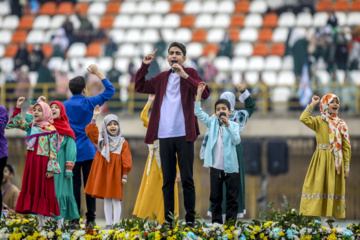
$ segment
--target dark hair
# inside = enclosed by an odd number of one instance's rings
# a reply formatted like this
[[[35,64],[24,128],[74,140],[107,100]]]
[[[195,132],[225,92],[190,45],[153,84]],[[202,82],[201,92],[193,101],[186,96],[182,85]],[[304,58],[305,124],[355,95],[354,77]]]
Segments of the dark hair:
[[[10,173],[13,173],[11,174],[15,175],[14,169],[12,165],[8,164],[6,164],[5,167],[7,167]]]
[[[81,76],[76,76],[78,77],[75,77],[69,81],[69,88],[73,95],[78,95],[82,93],[82,91],[86,86],[85,78]]]
[[[178,47],[180,49],[184,56],[186,56],[186,48],[184,44],[177,42],[172,42],[169,47],[168,50],[168,54],[170,50],[170,48],[174,47]]]
[[[231,105],[229,101],[225,99],[220,99],[216,101],[214,109],[215,109],[216,112],[216,108],[218,104],[225,104],[230,111],[231,109]]]

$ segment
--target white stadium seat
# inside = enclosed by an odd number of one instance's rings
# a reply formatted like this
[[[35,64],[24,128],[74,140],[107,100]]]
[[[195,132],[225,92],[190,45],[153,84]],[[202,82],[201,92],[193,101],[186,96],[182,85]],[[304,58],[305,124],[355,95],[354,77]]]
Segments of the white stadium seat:
[[[98,61],[98,66],[100,70],[100,71],[104,72],[108,72],[112,67],[113,61],[116,61],[111,57],[100,57]]]
[[[26,43],[29,44],[40,44],[44,43],[45,39],[45,34],[43,30],[31,30],[28,34],[26,39]]]
[[[175,28],[179,27],[180,23],[180,16],[176,14],[169,14],[165,15],[163,23],[163,27],[168,28]]]
[[[348,26],[359,25],[360,23],[360,12],[352,12],[348,14],[347,24]]]
[[[263,22],[263,18],[260,14],[254,13],[252,14],[248,14],[245,19],[245,24],[244,22],[245,27],[254,27],[258,28],[262,26]]]
[[[175,41],[175,30],[171,29],[162,29],[161,32],[163,38],[165,42],[171,42]]]
[[[231,59],[230,61],[229,57],[224,56],[220,56],[215,58],[214,63],[215,67],[220,71],[229,71],[231,68]]]
[[[117,58],[115,61],[115,67],[122,72],[126,72],[128,71],[128,67],[130,62],[128,58]]]
[[[117,15],[115,18],[113,26],[115,28],[127,28],[131,26],[131,22],[130,17],[129,15],[124,15],[120,14],[122,15]]]
[[[147,22],[147,26],[151,28],[158,28],[162,27],[163,23],[163,17],[159,14],[153,14],[155,15],[150,15]]]
[[[250,57],[249,60],[248,69],[251,71],[262,71],[264,69],[265,65],[265,61],[263,57],[259,56],[252,56],[254,57]]]
[[[136,2],[132,2],[126,1],[122,3],[121,8],[120,10],[122,14],[132,14],[136,12],[137,6]]]
[[[203,51],[203,49],[202,44],[198,43],[189,43],[187,46],[187,56],[190,58],[197,58],[201,56]]]
[[[100,17],[95,15],[90,15],[92,16],[88,16],[88,20],[92,23],[93,27],[93,28],[97,29],[99,27],[100,23]]]
[[[277,75],[275,71],[266,71],[261,74],[261,75],[263,82],[268,86],[275,86],[277,83]]]
[[[277,71],[281,69],[282,65],[281,57],[277,56],[268,56],[267,58],[266,56],[265,63],[265,70],[268,70]]]
[[[48,64],[48,68],[51,70],[53,70],[57,69],[58,66],[62,66],[62,65],[64,61],[65,60],[61,57],[51,57],[49,60]]]
[[[7,57],[5,58],[1,58],[0,61],[1,61],[0,63],[0,67],[3,72],[9,73],[13,71],[14,67],[14,59],[12,58]]]
[[[84,43],[76,42],[70,46],[70,47],[67,53],[67,57],[71,58],[76,57],[84,57],[86,53],[87,49],[86,45]]]
[[[266,12],[268,8],[267,3],[266,1],[261,1],[257,0],[259,1],[251,1],[250,5],[249,10],[251,13],[260,13],[262,14]]]
[[[301,12],[297,15],[296,26],[301,27],[308,27],[312,26],[313,22],[313,18],[311,14],[312,13],[305,12]]]
[[[258,29],[254,28],[243,28],[240,32],[240,41],[251,42],[255,42],[258,38]]]
[[[89,7],[87,12],[88,16],[95,15],[103,15],[105,12],[106,8],[106,4],[102,2],[96,2],[96,1],[92,3]]]
[[[241,42],[243,43],[239,43],[235,46],[234,55],[237,56],[243,56],[247,57],[252,55],[253,51],[253,47],[252,44],[248,43],[245,43]]]
[[[139,15],[134,15],[132,18],[131,23],[131,27],[134,28],[144,28],[142,27],[146,26],[147,20],[146,16],[145,16],[141,14],[137,14]]]
[[[3,57],[4,53],[5,53],[5,49],[4,45],[0,45],[0,58]]]
[[[154,43],[158,41],[159,39],[159,31],[155,29],[145,29],[143,33],[141,38],[142,42],[147,42]]]
[[[10,43],[11,39],[12,39],[12,35],[13,35],[11,31],[7,30],[0,30],[0,44],[6,44]]]
[[[216,1],[204,1],[201,11],[205,13],[216,13],[218,10],[218,2]]]
[[[356,85],[360,85],[360,70],[352,70],[350,73],[350,77],[352,80]]]
[[[347,14],[344,12],[336,12],[335,15],[337,19],[338,24],[339,26],[343,26],[347,25]]]
[[[78,17],[74,14],[72,16],[71,14],[69,18],[70,20],[73,24],[74,29],[77,30],[80,26],[80,21]]]
[[[295,26],[296,21],[296,17],[295,17],[294,13],[290,12],[285,12],[281,14],[278,20],[278,26],[281,27],[291,27]]]
[[[46,29],[50,28],[50,25],[51,21],[50,16],[46,15],[40,15],[36,17],[33,24],[32,28],[35,29]]]
[[[328,20],[329,16],[326,12],[317,12],[314,14],[314,18],[313,25],[315,27],[324,27],[326,24]]]
[[[186,28],[180,28],[176,30],[175,38],[177,41],[185,43],[190,42],[192,37],[192,33],[190,29]]]
[[[344,70],[336,70],[336,77],[338,81],[340,84],[344,84],[346,72],[345,74]]]
[[[290,88],[286,87],[276,87],[273,92],[272,99],[273,102],[288,102],[289,98],[290,98],[291,92]]]
[[[111,31],[110,29],[109,36],[112,38],[114,42],[118,44],[124,42],[125,38],[125,31],[121,29],[112,29]]]
[[[220,1],[218,9],[219,14],[220,13],[227,13],[229,14],[234,12],[235,6],[233,1]]]
[[[10,15],[9,14],[11,13],[11,9],[10,6],[9,1],[3,1],[1,2],[0,3],[0,16]]]
[[[213,19],[212,15],[208,14],[201,14],[196,17],[195,24],[195,28],[208,28],[212,26],[213,24]]]
[[[52,29],[57,29],[61,27],[62,27],[63,23],[65,22],[66,18],[64,15],[56,15],[52,17],[51,22],[49,27]]]
[[[169,12],[170,6],[170,2],[166,1],[156,1],[154,6],[153,8],[153,12],[156,13],[163,14],[167,14]]]
[[[282,60],[282,70],[292,70],[294,66],[294,61],[292,56],[288,55],[286,56],[284,56]]]
[[[3,21],[2,28],[7,29],[15,29],[17,28],[19,23],[19,19],[18,16],[14,15],[9,15],[5,17],[4,17]]]
[[[232,67],[231,67],[233,71],[244,71],[248,69],[248,63],[247,58],[243,57],[234,57],[232,60]]]
[[[148,14],[153,13],[153,4],[152,2],[144,1],[140,1],[137,7],[137,13],[142,14]]]
[[[295,84],[296,82],[296,80],[295,75],[293,71],[281,71],[278,76],[278,84],[280,85],[284,85],[291,86]]]
[[[197,14],[201,11],[202,7],[201,2],[197,1],[187,1],[186,3],[185,1],[184,13],[187,14]]]
[[[272,41],[275,42],[285,42],[287,39],[289,32],[288,28],[283,28],[283,27],[281,28],[275,28],[275,29],[272,36]]]
[[[138,55],[138,50],[135,46],[135,45],[131,43],[126,43],[128,44],[124,44],[120,45],[120,47],[116,55],[120,57],[134,57]]]
[[[142,40],[141,37],[141,31],[138,29],[130,29],[126,32],[125,37],[125,42],[137,43],[141,41]]]
[[[214,17],[213,26],[214,27],[227,28],[229,26],[230,22],[230,16],[226,14],[219,14]]]
[[[320,84],[324,84],[324,85],[328,83],[329,83],[330,79],[330,77],[329,73],[325,70],[318,70],[315,72],[316,78],[317,76],[318,81]]]
[[[254,85],[258,83],[259,79],[259,72],[255,71],[249,71],[247,72],[246,72],[244,76],[246,83],[251,84],[249,85]]]
[[[225,31],[224,29],[212,29],[208,31],[206,41],[212,43],[219,43],[224,39]]]

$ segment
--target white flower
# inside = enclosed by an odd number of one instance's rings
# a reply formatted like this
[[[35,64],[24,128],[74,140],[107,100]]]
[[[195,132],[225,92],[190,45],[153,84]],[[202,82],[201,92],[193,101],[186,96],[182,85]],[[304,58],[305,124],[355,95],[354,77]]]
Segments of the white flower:
[[[241,232],[238,230],[234,230],[233,233],[235,236],[240,236]]]
[[[216,233],[218,235],[222,234],[221,233],[221,231],[217,230]]]
[[[202,238],[201,237],[197,237],[196,240],[202,240]]]
[[[81,236],[83,237],[80,237],[80,240],[86,240],[85,237]]]
[[[42,230],[40,233],[40,234],[43,238],[47,238],[47,234],[46,231]]]
[[[84,229],[85,228],[85,224],[80,224],[80,228]]]
[[[156,227],[156,230],[160,230],[162,227],[160,224]]]
[[[79,230],[77,234],[78,236],[82,236],[85,235],[86,232],[83,230]]]
[[[49,238],[53,238],[55,234],[53,233],[55,232],[50,231],[52,232],[47,233],[47,237]]]
[[[294,223],[293,225],[292,223],[291,228],[296,229],[297,227]]]
[[[300,235],[303,236],[306,232],[306,228],[302,228],[300,231]]]

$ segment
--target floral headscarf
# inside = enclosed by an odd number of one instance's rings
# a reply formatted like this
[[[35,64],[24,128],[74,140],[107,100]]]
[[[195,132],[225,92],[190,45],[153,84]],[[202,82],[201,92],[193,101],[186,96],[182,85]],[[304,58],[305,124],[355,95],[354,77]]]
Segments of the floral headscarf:
[[[43,132],[49,132],[53,131],[53,129],[49,127],[52,125],[53,121],[53,120],[50,107],[47,103],[43,102],[38,102],[40,103],[36,103],[33,108],[35,108],[38,104],[42,109],[43,116],[42,119],[39,121],[37,121],[33,120],[32,124],[36,124],[41,130]]]
[[[328,94],[322,97],[320,102],[320,106],[321,118],[325,121],[329,123],[329,140],[331,147],[331,151],[333,151],[335,158],[335,165],[337,173],[341,175],[341,162],[343,157],[342,154],[342,141],[341,134],[350,144],[350,140],[347,126],[344,120],[340,119],[337,115],[331,115],[329,112],[329,105],[334,99],[338,99],[340,104],[340,99],[336,95],[332,94]]]
[[[108,114],[104,119],[102,125],[101,131],[98,138],[98,149],[101,153],[102,156],[105,157],[108,162],[110,162],[110,152],[119,151],[121,154],[121,151],[122,145],[125,140],[125,139],[121,137],[121,132],[120,127],[119,120],[117,116],[113,114]],[[107,131],[106,127],[111,121],[115,121],[119,124],[119,129],[116,135],[114,136],[110,135]]]

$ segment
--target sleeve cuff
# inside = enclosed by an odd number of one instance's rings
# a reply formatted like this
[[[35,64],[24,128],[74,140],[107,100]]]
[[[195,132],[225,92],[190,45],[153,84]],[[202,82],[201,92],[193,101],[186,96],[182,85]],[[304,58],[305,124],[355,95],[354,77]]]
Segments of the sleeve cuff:
[[[244,101],[245,103],[245,101],[250,95],[249,91],[247,89],[243,92],[242,92],[239,98],[239,101],[243,103]]]
[[[96,120],[94,119],[92,119],[91,122],[91,124],[96,124]]]
[[[349,172],[350,170],[350,164],[344,164],[344,171],[345,171]]]
[[[56,174],[57,174],[61,172],[60,167],[57,161],[53,159],[49,160],[49,161],[47,165],[47,170],[48,172],[52,172]]]
[[[310,105],[308,105],[305,110],[306,111],[310,113],[313,113],[311,112],[315,109]]]
[[[127,179],[128,174],[127,176],[127,174],[123,174],[122,177],[122,179]]]
[[[65,171],[65,175],[68,176],[73,176],[73,175],[72,171],[75,164],[74,162],[68,161],[66,163],[65,169],[66,167]]]

